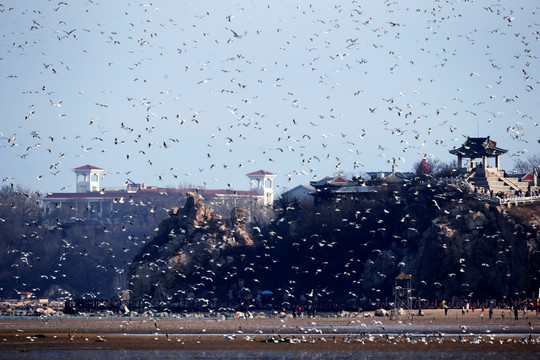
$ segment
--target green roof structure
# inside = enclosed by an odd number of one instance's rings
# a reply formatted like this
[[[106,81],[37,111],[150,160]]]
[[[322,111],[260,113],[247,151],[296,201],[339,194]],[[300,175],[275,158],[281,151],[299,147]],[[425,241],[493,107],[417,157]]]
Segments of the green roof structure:
[[[461,147],[449,151],[451,154],[471,158],[477,158],[485,156],[488,157],[492,157],[499,156],[503,154],[507,153],[508,150],[496,147],[496,142],[492,141],[489,137],[480,137],[476,138],[468,137]]]
[[[467,158],[470,159],[470,169],[465,170],[468,172],[474,171],[481,176],[499,176],[500,166],[499,156],[505,154],[508,150],[497,147],[497,143],[488,137],[468,137],[461,147],[448,151],[452,154],[458,156],[458,167],[461,172],[465,171],[463,164],[463,158]],[[489,167],[487,163],[489,158],[495,158],[495,167]],[[482,163],[477,165],[475,159],[482,159]]]

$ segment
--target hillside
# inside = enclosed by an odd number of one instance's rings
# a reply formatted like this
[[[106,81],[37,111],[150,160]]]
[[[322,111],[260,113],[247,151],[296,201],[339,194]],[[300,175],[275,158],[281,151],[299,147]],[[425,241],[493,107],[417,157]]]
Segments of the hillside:
[[[275,221],[263,229],[220,219],[205,211],[200,199],[188,204],[159,225],[159,234],[142,250],[130,270],[133,297],[177,301],[193,299],[205,304],[212,301],[232,302],[255,297],[264,290],[271,291],[276,302],[327,301],[350,302],[392,298],[394,279],[400,272],[411,274],[415,297],[427,299],[504,299],[531,297],[537,291],[540,262],[538,247],[540,241],[538,207],[503,208],[480,202],[458,185],[432,182],[414,182],[398,188],[381,187],[376,199],[352,202],[340,201],[315,208],[306,204],[289,204],[280,211]],[[250,233],[250,241],[231,241],[237,233],[245,230]]]

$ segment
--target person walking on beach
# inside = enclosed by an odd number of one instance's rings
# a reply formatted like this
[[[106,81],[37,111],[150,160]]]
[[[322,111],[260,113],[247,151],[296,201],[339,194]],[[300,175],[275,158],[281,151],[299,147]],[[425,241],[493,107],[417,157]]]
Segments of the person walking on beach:
[[[514,306],[514,314],[515,320],[518,320],[518,310],[517,306]]]
[[[489,318],[491,321],[493,314],[493,309],[491,306],[489,309]]]
[[[447,316],[448,310],[448,306],[446,303],[444,306],[444,312],[445,316]]]
[[[307,310],[309,318],[310,317],[315,317],[315,310],[312,304],[308,304]]]

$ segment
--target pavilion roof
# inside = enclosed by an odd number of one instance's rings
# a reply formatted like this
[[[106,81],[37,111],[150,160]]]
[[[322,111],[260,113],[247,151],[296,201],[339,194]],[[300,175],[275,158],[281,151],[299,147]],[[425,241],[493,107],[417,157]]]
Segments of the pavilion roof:
[[[484,156],[492,157],[501,155],[506,153],[508,150],[497,147],[495,141],[490,140],[489,136],[487,137],[467,137],[467,140],[463,143],[461,147],[449,151],[451,154],[466,157],[474,158]]]

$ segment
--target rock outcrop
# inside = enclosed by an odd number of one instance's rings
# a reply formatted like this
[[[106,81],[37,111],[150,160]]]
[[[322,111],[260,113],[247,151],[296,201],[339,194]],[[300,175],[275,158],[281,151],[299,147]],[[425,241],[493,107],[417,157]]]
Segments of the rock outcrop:
[[[183,207],[174,209],[169,212],[169,218],[165,220],[159,225],[157,236],[148,244],[144,248],[135,259],[130,270],[132,278],[131,283],[131,289],[135,297],[149,296],[156,300],[165,299],[184,298],[187,293],[196,289],[209,286],[207,291],[211,291],[211,283],[215,280],[210,275],[216,267],[222,266],[227,259],[222,256],[222,252],[228,248],[240,245],[245,246],[252,246],[253,242],[245,228],[246,223],[244,210],[237,208],[232,209],[230,220],[225,220],[219,215],[213,213],[206,208],[202,196],[196,193],[189,193]],[[203,271],[209,275],[204,277],[200,276]],[[207,282],[200,283],[201,278]],[[197,280],[194,282],[195,275]]]

